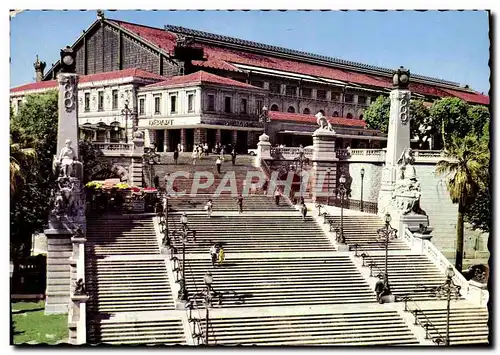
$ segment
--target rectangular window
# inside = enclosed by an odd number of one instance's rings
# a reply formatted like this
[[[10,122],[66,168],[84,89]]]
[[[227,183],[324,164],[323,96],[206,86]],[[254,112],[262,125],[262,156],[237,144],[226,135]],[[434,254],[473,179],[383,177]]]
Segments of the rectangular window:
[[[280,94],[280,85],[275,83],[270,83],[269,89],[271,93],[278,94]]]
[[[98,111],[103,111],[104,103],[104,93],[103,91],[99,91],[98,94]]]
[[[358,96],[358,103],[361,104],[366,104],[367,99],[366,96]]]
[[[263,101],[261,100],[256,100],[256,110],[258,115],[260,115],[262,113]]]
[[[301,96],[303,97],[310,98],[312,95],[312,89],[310,88],[302,88],[301,91]]]
[[[193,112],[194,110],[194,94],[189,94],[188,97],[188,112]]]
[[[161,113],[160,110],[160,102],[161,98],[158,96],[154,98],[155,106],[155,114],[157,114],[157,115]]]
[[[225,97],[225,102],[224,111],[227,113],[231,113],[231,97]]]
[[[114,110],[118,109],[118,90],[112,90],[112,109]]]
[[[90,93],[85,93],[84,106],[84,108],[86,112],[90,111]]]
[[[317,99],[324,100],[326,100],[326,90],[317,90]]]
[[[339,101],[340,99],[340,94],[335,92],[332,92],[331,95],[331,100],[334,101]]]
[[[241,101],[241,113],[246,114],[247,114],[247,100],[246,98],[242,98]]]
[[[17,103],[18,109],[21,107],[22,103],[22,99],[18,99],[20,100],[17,100]]]
[[[207,110],[210,111],[215,111],[215,96],[209,94],[208,97],[208,105]]]
[[[139,101],[139,113],[140,115],[144,115],[145,111],[145,100],[144,98],[140,98]]]
[[[176,111],[176,97],[177,96],[173,95],[171,96],[170,97],[171,102],[170,105],[171,103],[170,111],[171,113],[175,113]]]
[[[287,84],[286,89],[286,95],[291,96],[296,96],[296,86],[288,86]]]
[[[251,81],[251,85],[254,86],[262,88],[264,87],[264,82],[262,81],[256,80],[258,81]]]
[[[353,102],[353,95],[351,94],[345,94],[344,99],[345,102]]]

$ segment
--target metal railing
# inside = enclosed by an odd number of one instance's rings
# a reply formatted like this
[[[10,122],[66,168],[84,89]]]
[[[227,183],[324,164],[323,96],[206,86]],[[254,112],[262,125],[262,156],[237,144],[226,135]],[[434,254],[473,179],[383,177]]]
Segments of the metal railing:
[[[428,319],[425,313],[421,309],[418,305],[417,302],[408,295],[401,297],[404,302],[404,311],[413,313],[414,319],[414,325],[418,325],[425,329],[425,340],[431,340],[437,345],[446,345],[446,339],[433,324],[430,319]],[[413,302],[413,309],[410,308],[408,302]],[[426,321],[422,321],[419,316],[420,314]],[[432,335],[430,331],[432,331],[436,334]]]

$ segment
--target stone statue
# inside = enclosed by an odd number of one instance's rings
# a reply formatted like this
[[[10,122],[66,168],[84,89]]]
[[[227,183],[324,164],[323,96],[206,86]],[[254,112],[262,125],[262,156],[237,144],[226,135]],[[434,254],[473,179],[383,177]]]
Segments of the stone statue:
[[[321,112],[318,112],[315,116],[317,119],[317,124],[321,127],[318,129],[323,130],[334,131],[330,123],[326,118]]]
[[[86,295],[85,285],[83,279],[80,278],[77,282],[76,280],[75,286],[74,295],[79,295],[77,296]]]
[[[416,178],[416,173],[415,169],[413,165],[415,161],[414,154],[413,150],[410,148],[405,148],[397,162],[399,166],[400,175],[400,179],[411,178]],[[405,178],[405,172],[409,169],[408,175]]]
[[[61,149],[59,157],[59,163],[61,167],[61,172],[64,177],[68,177],[72,176],[75,163],[77,161],[77,157],[74,150],[71,146],[72,142],[68,138],[65,142],[65,147]]]

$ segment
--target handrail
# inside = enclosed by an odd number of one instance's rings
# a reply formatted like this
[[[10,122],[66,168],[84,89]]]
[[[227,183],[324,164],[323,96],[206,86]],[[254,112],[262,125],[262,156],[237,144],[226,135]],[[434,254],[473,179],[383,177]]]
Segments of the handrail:
[[[427,317],[425,313],[423,312],[414,299],[407,295],[406,295],[401,298],[404,300],[405,307],[404,310],[406,312],[411,312],[414,316],[415,319],[414,324],[419,325],[424,328],[426,333],[425,335],[425,339],[429,339],[433,341],[436,345],[446,344],[445,337],[443,337],[439,331]],[[438,335],[437,337],[430,335],[429,331],[430,327]],[[426,323],[422,324],[422,322],[417,315],[422,314],[425,319]],[[414,309],[412,310],[409,308],[408,303],[410,301],[414,303]]]

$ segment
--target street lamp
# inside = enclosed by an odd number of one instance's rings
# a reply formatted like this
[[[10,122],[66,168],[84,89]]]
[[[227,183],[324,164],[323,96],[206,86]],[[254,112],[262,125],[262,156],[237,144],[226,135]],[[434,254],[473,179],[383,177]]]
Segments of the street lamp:
[[[143,155],[143,164],[148,164],[149,166],[150,177],[149,181],[150,183],[150,187],[152,187],[152,182],[153,184],[152,177],[153,169],[153,165],[157,163],[158,158],[158,154],[153,151],[155,150],[149,149]]]
[[[211,286],[213,281],[213,277],[210,271],[207,271],[207,272],[204,277],[204,282],[206,287],[205,302],[206,315],[205,340],[205,345],[209,345],[209,307],[211,307],[211,303],[212,299],[211,294]]]
[[[362,213],[363,211],[363,184],[364,180],[365,170],[364,168],[361,168],[360,172],[361,178],[361,188],[360,205],[360,209]]]
[[[331,168],[327,168],[326,175],[327,173],[328,184],[327,188],[328,192],[327,197],[327,205],[330,205],[330,190],[331,192],[330,186],[330,182]]]
[[[270,121],[270,119],[268,115],[268,110],[267,106],[263,106],[262,108],[262,112],[259,117],[259,122],[262,123],[263,123],[264,134],[268,135],[267,134],[267,128],[268,124]]]
[[[181,279],[179,280],[180,286],[180,287],[178,295],[178,299],[185,301],[189,300],[188,299],[188,292],[186,288],[185,266],[185,246],[189,232],[186,228],[181,231],[182,232],[176,231],[173,233],[179,235],[182,237],[182,267],[181,272],[182,270]]]
[[[301,144],[299,147],[299,154],[294,160],[300,167],[300,195],[301,199],[303,198],[302,183],[303,166],[308,164],[310,163],[310,159],[305,156],[305,150]]]
[[[390,296],[391,294],[388,277],[388,245],[389,241],[397,237],[396,234],[397,230],[391,227],[390,223],[392,219],[389,213],[386,213],[384,217],[385,221],[385,226],[381,228],[377,229],[378,240],[384,242],[385,246],[385,264],[384,283],[384,287],[383,296]]]
[[[346,178],[344,174],[342,174],[339,179],[340,186],[339,189],[341,201],[341,217],[340,236],[339,240],[341,243],[345,243],[345,239],[343,227],[343,211],[344,199],[346,192],[345,184],[346,182]]]
[[[135,112],[131,110],[128,106],[129,105],[129,101],[127,100],[125,100],[124,108],[121,110],[121,114],[125,116],[125,143],[128,143],[128,118],[129,114],[133,116],[131,117],[134,118],[135,114]],[[133,122],[133,127],[135,127],[135,122]]]

